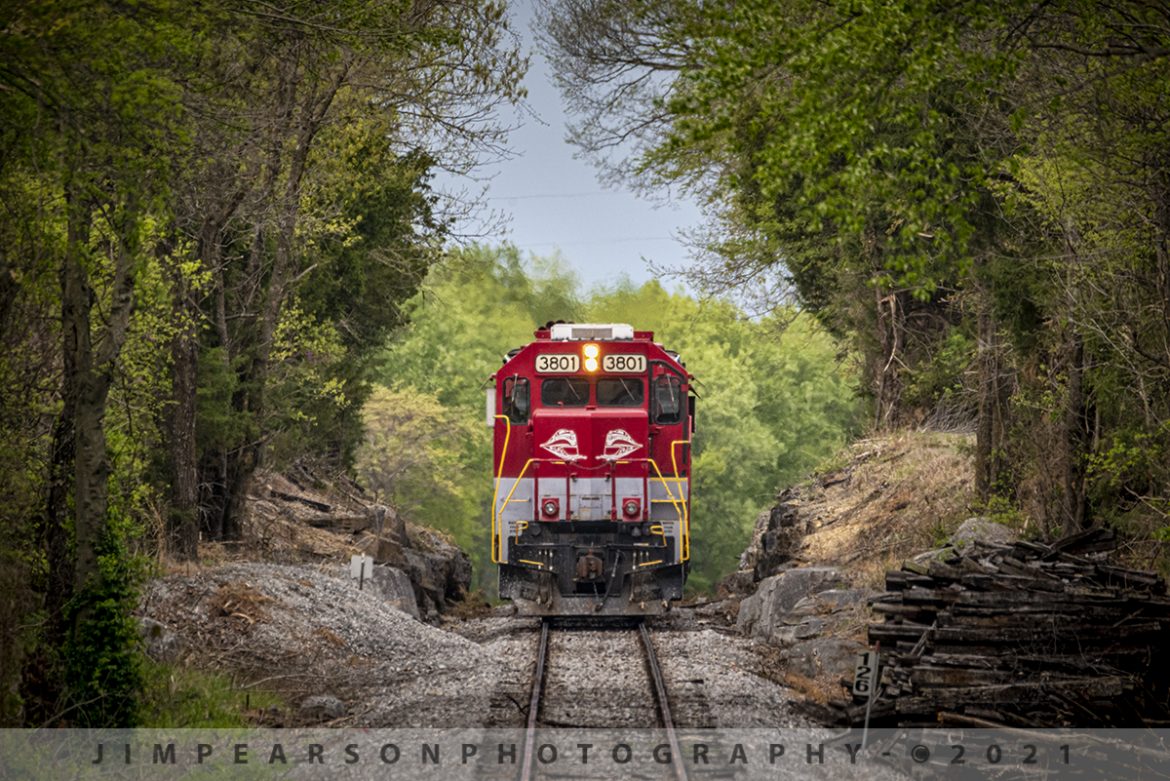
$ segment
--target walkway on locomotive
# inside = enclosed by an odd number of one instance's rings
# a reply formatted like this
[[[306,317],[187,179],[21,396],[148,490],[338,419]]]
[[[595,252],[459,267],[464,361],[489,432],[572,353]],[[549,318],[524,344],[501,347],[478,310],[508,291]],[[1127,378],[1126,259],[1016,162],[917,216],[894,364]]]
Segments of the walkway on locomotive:
[[[495,495],[492,529],[494,562],[508,562],[509,538],[515,538],[533,523],[580,522],[617,522],[640,525],[649,534],[673,540],[674,560],[662,564],[677,564],[689,560],[689,512],[690,412],[687,402],[690,376],[676,356],[653,342],[652,332],[634,332],[628,325],[626,338],[596,338],[602,328],[618,330],[621,326],[576,326],[595,338],[571,338],[572,330],[536,331],[537,341],[510,353],[489,394],[489,418],[495,427]]]

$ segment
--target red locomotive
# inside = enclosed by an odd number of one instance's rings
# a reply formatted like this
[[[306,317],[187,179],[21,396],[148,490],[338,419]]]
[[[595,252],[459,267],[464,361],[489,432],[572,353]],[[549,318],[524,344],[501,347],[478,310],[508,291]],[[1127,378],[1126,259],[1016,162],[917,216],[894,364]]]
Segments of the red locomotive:
[[[535,331],[535,342],[509,352],[488,393],[488,423],[494,427],[494,499],[491,518],[491,558],[499,567],[499,596],[515,601],[523,613],[537,615],[640,615],[664,612],[682,593],[690,558],[690,482],[694,403],[690,376],[678,355],[653,342],[653,332],[635,330],[626,324],[556,324]]]

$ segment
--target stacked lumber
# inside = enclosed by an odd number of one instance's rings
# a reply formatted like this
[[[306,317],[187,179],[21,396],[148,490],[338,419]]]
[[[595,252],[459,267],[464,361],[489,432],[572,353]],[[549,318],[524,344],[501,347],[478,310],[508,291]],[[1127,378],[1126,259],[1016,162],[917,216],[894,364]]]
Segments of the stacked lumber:
[[[1089,554],[1108,545],[1108,532],[1094,531],[1048,545],[1026,542],[1007,544],[974,543],[959,552],[942,553],[926,561],[908,563],[899,571],[886,573],[887,592],[871,600],[871,608],[885,619],[868,627],[870,644],[881,643],[885,690],[872,707],[872,718],[904,724],[989,722],[1025,726],[1131,726],[1167,724],[1167,696],[1170,668],[1165,649],[1170,649],[1170,605],[1164,581],[1154,573],[1113,566]]]

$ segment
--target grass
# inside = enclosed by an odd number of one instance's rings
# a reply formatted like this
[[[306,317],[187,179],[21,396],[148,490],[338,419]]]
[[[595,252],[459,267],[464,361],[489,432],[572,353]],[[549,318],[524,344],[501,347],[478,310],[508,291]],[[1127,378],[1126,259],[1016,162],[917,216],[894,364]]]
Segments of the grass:
[[[144,666],[145,683],[141,703],[142,728],[240,728],[258,725],[268,709],[275,707],[284,710],[285,704],[276,695],[259,690],[240,690],[228,676],[147,660]]]

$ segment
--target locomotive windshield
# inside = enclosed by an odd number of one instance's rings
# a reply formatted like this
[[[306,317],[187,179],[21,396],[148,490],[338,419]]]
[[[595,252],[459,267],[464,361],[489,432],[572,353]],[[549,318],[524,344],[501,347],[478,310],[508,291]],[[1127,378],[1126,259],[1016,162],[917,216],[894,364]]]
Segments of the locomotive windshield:
[[[522,424],[527,422],[530,407],[529,398],[529,381],[525,378],[510,377],[504,381],[503,412],[512,424]]]
[[[618,378],[612,379],[598,379],[597,386],[597,402],[599,406],[612,406],[635,407],[642,405],[644,398],[644,386],[641,379]]]
[[[580,378],[550,378],[542,381],[541,386],[541,402],[546,406],[585,406],[589,398],[589,385],[588,380]]]
[[[675,424],[681,420],[682,405],[681,400],[681,384],[679,378],[669,375],[662,375],[657,378],[654,385],[654,416],[655,422],[663,424]]]

